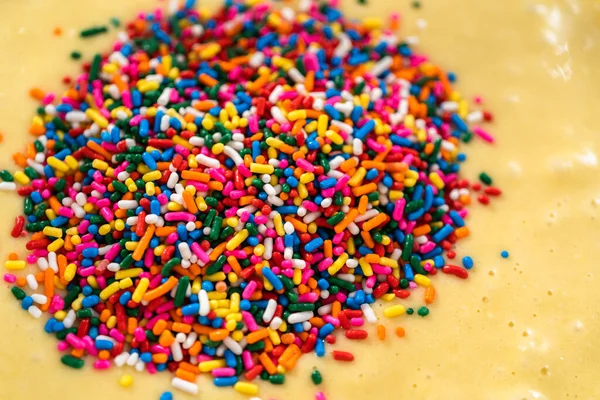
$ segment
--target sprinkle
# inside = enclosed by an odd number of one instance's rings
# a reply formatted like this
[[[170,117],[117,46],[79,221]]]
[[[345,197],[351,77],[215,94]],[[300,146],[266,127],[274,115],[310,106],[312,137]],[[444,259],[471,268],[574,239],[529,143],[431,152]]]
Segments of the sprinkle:
[[[484,172],[482,172],[479,176],[480,181],[487,185],[491,185],[492,183],[492,179],[489,175]]]
[[[354,360],[354,356],[351,353],[343,351],[334,350],[332,353],[335,360],[341,361],[350,362]]]
[[[322,376],[320,372],[316,369],[314,369],[311,374],[311,379],[313,383],[313,384],[318,385],[322,383]]]
[[[119,380],[119,384],[124,387],[128,387],[132,385],[133,383],[133,377],[130,375],[123,375]]]
[[[500,254],[502,258],[508,258],[509,256],[509,252],[505,250],[503,250]]]
[[[163,392],[160,397],[159,400],[173,400],[173,396],[171,392],[165,391],[167,392]]]
[[[80,37],[85,38],[92,37],[100,34],[105,33],[109,30],[106,26],[93,26],[95,27],[91,27],[81,30],[80,33]]]
[[[465,256],[462,261],[463,262],[463,266],[467,269],[471,269],[473,267],[474,263],[471,257],[469,256]]]
[[[70,57],[74,60],[78,60],[82,57],[82,53],[79,51],[73,51],[70,53]]]

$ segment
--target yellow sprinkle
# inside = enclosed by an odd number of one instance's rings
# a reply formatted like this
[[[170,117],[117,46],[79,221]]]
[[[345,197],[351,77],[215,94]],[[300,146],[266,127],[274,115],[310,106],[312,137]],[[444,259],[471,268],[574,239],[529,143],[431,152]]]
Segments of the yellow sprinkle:
[[[205,280],[212,282],[216,282],[220,281],[225,280],[226,276],[224,272],[217,272],[217,273],[210,275],[204,277]],[[222,293],[225,294],[226,296],[226,293]]]
[[[119,286],[119,289],[125,289],[129,287],[133,286],[133,282],[131,278],[127,278],[118,282]]]
[[[250,167],[251,172],[259,174],[271,174],[274,172],[274,168],[272,165],[264,164],[252,163],[251,162]]]
[[[94,159],[92,163],[92,167],[96,169],[104,171],[108,169],[109,165],[109,164],[104,161],[98,159]]]
[[[330,139],[334,144],[339,145],[343,144],[344,143],[344,139],[336,132],[332,130],[327,130],[326,133],[326,137]]]
[[[282,221],[282,218],[280,214],[278,214],[274,217],[274,221],[275,229],[276,231],[279,236],[284,236],[285,234],[285,232]]]
[[[220,51],[221,51],[221,47],[218,43],[212,42],[201,50],[199,53],[200,58],[204,60],[209,59],[213,57]]]
[[[267,328],[268,334],[269,334],[269,338],[273,344],[273,345],[277,346],[277,345],[281,344],[281,339],[277,331],[270,329],[272,328]]]
[[[345,264],[349,257],[349,255],[345,252],[338,257],[328,269],[328,274],[333,275],[339,271]]]
[[[398,261],[395,260],[387,257],[381,257],[379,261],[379,264],[390,267],[394,268],[398,268],[399,266]]]
[[[227,330],[231,332],[234,331],[237,325],[237,322],[234,320],[228,320],[225,326]],[[230,313],[229,309],[228,312],[229,313]]]
[[[145,294],[148,288],[150,283],[148,278],[141,278],[132,296],[132,300],[137,303],[140,303],[144,294]]]
[[[105,129],[108,125],[108,121],[105,117],[100,114],[100,112],[92,108],[88,108],[85,112],[86,116],[96,123],[99,127]]]
[[[66,157],[65,158],[65,162],[69,167],[72,170],[76,170],[78,167],[78,161],[73,156],[69,155]]]
[[[43,232],[44,235],[53,237],[57,238],[61,238],[63,233],[61,229],[49,226],[45,226],[47,227],[44,227]]]
[[[104,289],[100,292],[99,297],[103,300],[105,300],[120,290],[119,286],[119,282],[115,281],[109,285]]]
[[[117,319],[115,315],[111,316],[110,316],[106,323],[107,327],[107,328],[111,329],[115,327],[117,322]]]
[[[432,184],[438,189],[443,189],[445,184],[438,174],[437,172],[432,172],[429,174],[429,178]]]
[[[111,226],[109,224],[105,224],[101,226],[100,227],[98,231],[99,234],[105,236],[103,235],[107,235],[111,230]]]
[[[158,90],[160,86],[158,82],[154,81],[147,81],[144,79],[142,79],[137,82],[137,87],[139,91],[143,93],[154,90]]]
[[[241,245],[243,241],[247,239],[249,235],[248,229],[244,229],[239,232],[230,240],[228,242],[226,246],[226,250],[232,251],[240,245]]]
[[[431,286],[431,282],[429,278],[423,275],[419,274],[415,274],[414,278],[414,282],[418,284],[417,285],[424,287],[429,287]]]
[[[58,170],[64,172],[68,172],[70,169],[68,165],[65,162],[58,159],[52,156],[47,158],[47,162],[53,169]]]
[[[213,369],[226,367],[226,364],[224,359],[220,359],[222,360],[215,360],[200,362],[198,365],[200,372],[209,372],[213,370]]]
[[[137,277],[143,272],[143,268],[130,268],[132,269],[120,270],[115,273],[115,279],[118,280]]]
[[[287,116],[288,120],[293,121],[294,121],[307,118],[307,115],[306,110],[295,110],[290,112],[289,112]]]
[[[359,264],[365,276],[372,276],[373,274],[373,272],[371,264],[367,262],[364,258],[365,257],[361,257],[359,260]]]
[[[148,182],[157,180],[161,179],[162,175],[160,171],[153,171],[143,175],[142,178],[145,181],[143,182]]]
[[[393,318],[401,315],[405,313],[405,307],[401,305],[396,305],[388,307],[384,310],[384,316],[388,318]]]
[[[66,316],[67,313],[65,311],[61,310],[59,311],[57,311],[54,315],[54,317],[57,321],[62,322]]]
[[[329,119],[327,115],[323,114],[324,115],[320,115],[317,121],[317,131],[319,135],[319,136],[323,136],[326,134],[327,128],[329,124]]]
[[[5,268],[9,270],[21,270],[25,268],[27,263],[23,260],[7,260],[5,263]]]
[[[77,267],[75,264],[71,263],[67,265],[67,266],[64,273],[64,279],[69,282],[73,280],[75,276],[77,268]]]
[[[55,240],[47,246],[47,250],[50,252],[55,252],[62,248],[64,244],[64,240],[60,238],[58,238]]]
[[[30,179],[24,172],[20,171],[16,171],[13,176],[14,176],[14,179],[19,183],[25,185],[29,183],[30,181]]]
[[[387,293],[382,296],[381,297],[382,300],[386,301],[390,301],[394,299],[396,297],[394,293]]]
[[[117,231],[123,231],[125,227],[125,224],[123,220],[119,219],[115,220],[115,226],[114,226]]]
[[[120,385],[124,387],[128,387],[132,385],[133,381],[133,377],[129,375],[123,375],[119,380]]]

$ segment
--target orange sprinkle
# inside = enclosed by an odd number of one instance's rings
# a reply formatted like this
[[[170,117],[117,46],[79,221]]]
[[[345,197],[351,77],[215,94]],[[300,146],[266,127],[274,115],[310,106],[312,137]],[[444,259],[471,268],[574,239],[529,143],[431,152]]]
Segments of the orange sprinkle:
[[[386,338],[386,330],[385,326],[381,325],[378,325],[377,328],[377,335],[380,340],[385,340]]]
[[[425,289],[424,300],[426,304],[430,304],[434,302],[436,291],[435,293],[435,288],[432,286],[430,286]]]
[[[405,336],[405,329],[402,327],[398,327],[395,329],[395,333],[398,337],[402,337],[401,338]]]

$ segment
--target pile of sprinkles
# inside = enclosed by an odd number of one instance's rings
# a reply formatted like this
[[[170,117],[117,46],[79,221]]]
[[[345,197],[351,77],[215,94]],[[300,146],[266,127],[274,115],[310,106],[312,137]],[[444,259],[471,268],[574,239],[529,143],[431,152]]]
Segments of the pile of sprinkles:
[[[371,304],[378,300],[406,299],[418,287],[424,287],[423,304],[416,313],[425,317],[436,295],[430,278],[440,272],[467,279],[473,260],[465,256],[462,266],[452,264],[454,243],[470,234],[465,222],[471,191],[482,187],[459,178],[459,165],[465,158],[458,146],[475,135],[494,141],[479,125],[489,119],[482,110],[468,111],[467,104],[452,87],[450,75],[415,52],[379,23],[350,21],[332,4],[302,3],[297,11],[254,1],[228,1],[212,17],[189,0],[170,16],[157,9],[126,24],[109,54],[97,54],[61,97],[34,88],[30,93],[42,102],[29,131],[38,138],[13,159],[23,170],[0,173],[2,189],[16,189],[24,199],[24,216],[17,217],[12,236],[28,236],[26,260],[13,253],[5,265],[8,270],[23,270],[24,276],[4,275],[20,305],[36,319],[48,313],[45,331],[58,337],[63,364],[79,369],[89,360],[95,369],[129,366],[152,373],[169,369],[174,388],[197,394],[197,376],[210,375],[217,386],[233,386],[240,394],[257,395],[256,377],[280,385],[304,352],[348,362],[356,357],[347,349],[326,350],[340,328],[348,339],[363,340],[370,335],[364,324],[373,324],[381,341],[387,336]],[[382,312],[387,319],[414,313],[396,300]],[[489,186],[484,189],[487,200],[501,191]],[[324,378],[314,369],[310,378],[317,386]],[[131,386],[133,378],[127,374],[120,379],[123,386]],[[483,173],[480,180],[489,185],[491,178]],[[403,338],[405,330],[399,326],[394,333]]]

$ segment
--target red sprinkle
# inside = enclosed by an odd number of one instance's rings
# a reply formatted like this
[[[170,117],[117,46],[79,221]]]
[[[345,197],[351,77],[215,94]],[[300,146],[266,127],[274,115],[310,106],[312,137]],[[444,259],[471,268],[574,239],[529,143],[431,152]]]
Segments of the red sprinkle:
[[[350,362],[354,360],[354,355],[348,352],[335,350],[332,353],[334,359],[339,361]]]
[[[350,329],[345,332],[345,336],[349,339],[356,340],[362,340],[367,338],[368,336],[368,332],[364,330],[356,329]]]
[[[447,265],[443,267],[442,268],[442,272],[446,274],[451,274],[463,279],[466,279],[469,275],[467,270],[461,267],[453,265]]]
[[[24,227],[25,221],[24,217],[23,216],[19,216],[15,218],[15,224],[12,230],[11,231],[11,236],[15,238],[16,238],[20,237]]]

